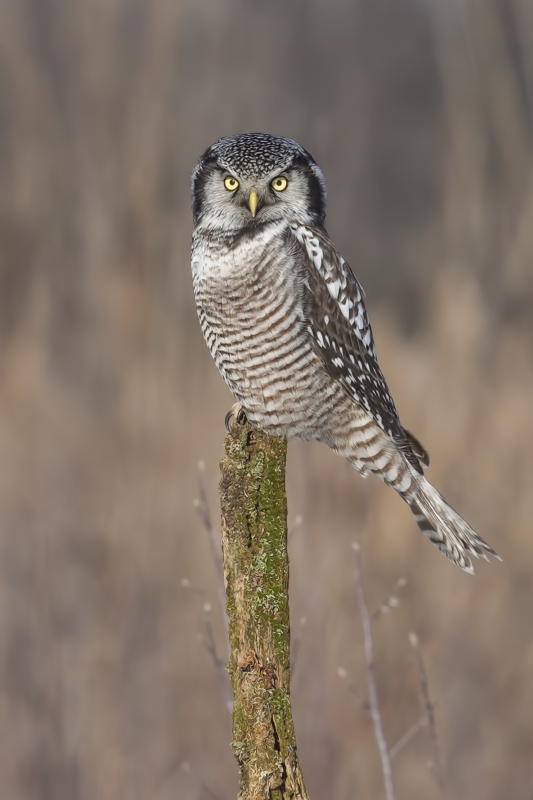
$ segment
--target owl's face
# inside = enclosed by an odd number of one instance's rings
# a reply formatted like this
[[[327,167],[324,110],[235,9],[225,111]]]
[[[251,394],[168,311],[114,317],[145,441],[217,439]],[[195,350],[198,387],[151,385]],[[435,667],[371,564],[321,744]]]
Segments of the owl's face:
[[[326,211],[326,191],[322,173],[310,154],[292,140],[261,133],[251,133],[222,138],[212,145],[198,161],[192,177],[193,210],[195,226],[226,231],[236,231],[245,228],[256,228],[267,223],[283,220],[295,220],[305,224],[323,225]]]

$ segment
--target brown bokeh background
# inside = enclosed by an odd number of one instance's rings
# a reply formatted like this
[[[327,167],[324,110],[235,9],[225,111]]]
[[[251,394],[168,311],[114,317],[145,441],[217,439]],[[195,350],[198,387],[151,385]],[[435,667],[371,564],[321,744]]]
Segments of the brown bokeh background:
[[[209,541],[193,508],[199,459],[204,459],[211,514],[218,516],[216,484],[230,396],[210,359],[196,320],[189,265],[190,216],[189,177],[197,157],[215,138],[238,131],[263,130],[293,137],[309,149],[323,168],[329,191],[328,229],[365,287],[380,361],[406,425],[418,435],[434,457],[429,477],[503,557],[503,563],[479,564],[475,579],[452,567],[422,536],[399,498],[376,481],[365,481],[324,447],[290,442],[288,477],[290,519],[304,518],[291,540],[291,605],[294,631],[302,640],[293,676],[293,701],[301,759],[311,797],[338,800],[384,796],[371,723],[336,673],[341,665],[364,694],[362,635],[353,586],[352,539],[361,537],[368,604],[377,608],[400,577],[409,580],[398,608],[375,624],[377,673],[387,736],[391,745],[422,714],[416,666],[406,637],[416,630],[428,668],[450,798],[525,800],[533,795],[533,167],[533,4],[528,0],[269,0],[1,0],[0,8],[0,795],[7,800],[201,800],[236,797],[237,774],[230,748],[230,722],[214,665],[205,647],[204,604],[211,603],[219,653],[226,652]],[[394,774],[398,798],[441,797],[427,761],[434,758],[429,735],[423,731],[396,757]]]

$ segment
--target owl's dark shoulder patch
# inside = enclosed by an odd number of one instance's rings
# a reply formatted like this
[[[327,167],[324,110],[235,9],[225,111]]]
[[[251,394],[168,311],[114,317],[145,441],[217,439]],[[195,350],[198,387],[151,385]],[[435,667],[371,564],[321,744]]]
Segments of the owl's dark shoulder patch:
[[[338,382],[359,407],[369,414],[384,432],[391,436],[418,472],[422,470],[413,449],[415,439],[411,442],[401,425],[396,407],[378,363],[369,319],[365,307],[362,288],[351,269],[322,230],[294,224],[291,229],[300,246],[306,273],[304,284],[307,288],[305,305],[306,323],[315,351],[322,361],[329,376]],[[418,450],[425,453],[418,442]]]

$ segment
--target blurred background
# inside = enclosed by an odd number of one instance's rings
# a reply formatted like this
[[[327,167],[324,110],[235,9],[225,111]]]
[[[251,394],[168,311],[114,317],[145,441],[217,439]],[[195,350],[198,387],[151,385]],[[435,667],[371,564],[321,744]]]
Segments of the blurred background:
[[[301,759],[311,798],[382,798],[382,779],[371,723],[336,672],[342,666],[362,695],[365,691],[361,627],[354,593],[351,542],[360,537],[369,607],[378,608],[400,578],[408,579],[398,608],[375,623],[377,675],[387,738],[392,745],[423,712],[409,632],[417,632],[429,675],[450,798],[530,800],[533,795],[533,137],[533,5],[530,0],[227,0],[0,0],[0,777],[5,800],[224,800],[237,796],[237,768],[230,749],[230,722],[218,675],[208,649],[204,606],[210,604],[218,653],[227,658],[208,535],[193,508],[202,459],[212,519],[218,524],[218,463],[223,453],[224,415],[233,402],[202,341],[193,300],[189,261],[191,226],[189,180],[196,159],[218,136],[245,131],[266,131],[293,137],[311,152],[324,170],[329,192],[328,230],[366,289],[380,361],[405,424],[429,449],[433,462],[428,477],[503,557],[503,563],[478,564],[475,579],[452,567],[420,534],[406,505],[377,481],[365,481],[323,446],[290,442],[288,471],[289,517],[303,519],[291,538],[291,612],[299,650],[293,676],[294,711]],[[428,761],[435,759],[427,731],[422,731],[393,762],[397,798],[441,798]]]

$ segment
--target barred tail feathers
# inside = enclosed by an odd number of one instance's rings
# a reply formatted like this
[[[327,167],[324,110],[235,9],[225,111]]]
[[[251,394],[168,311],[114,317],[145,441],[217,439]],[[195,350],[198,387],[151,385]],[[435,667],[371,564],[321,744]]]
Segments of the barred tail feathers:
[[[409,497],[405,497],[411,509],[419,527],[449,560],[470,574],[475,573],[469,556],[487,559],[489,555],[501,560],[492,548],[484,542],[460,515],[453,509],[436,489],[422,476],[417,476],[416,486]]]

